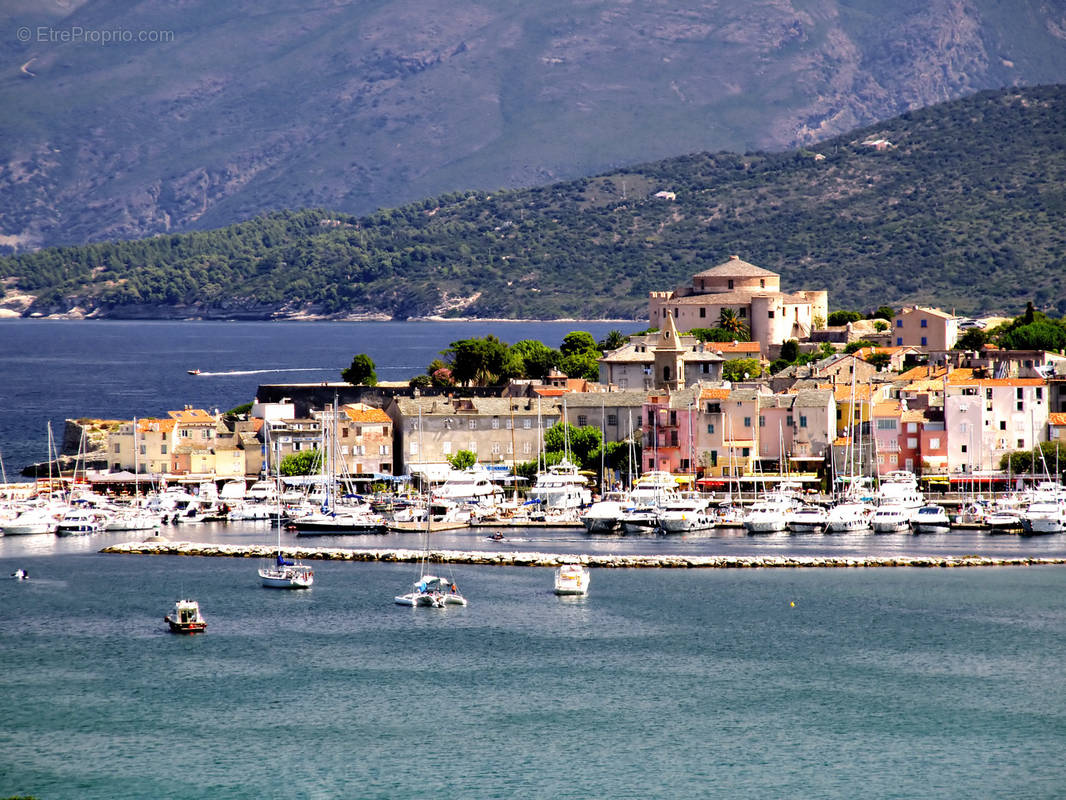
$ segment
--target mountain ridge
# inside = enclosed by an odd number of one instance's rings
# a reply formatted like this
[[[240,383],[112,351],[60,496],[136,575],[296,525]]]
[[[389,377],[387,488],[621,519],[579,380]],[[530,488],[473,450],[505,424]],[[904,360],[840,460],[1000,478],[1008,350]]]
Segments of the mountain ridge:
[[[0,260],[0,274],[9,290],[36,298],[15,307],[25,314],[81,314],[116,317],[338,318],[450,316],[523,319],[640,319],[646,312],[648,290],[670,290],[734,254],[782,275],[783,290],[827,289],[833,309],[928,303],[965,312],[1017,313],[1031,299],[1040,308],[1066,314],[1061,284],[1066,262],[1066,85],[982,93],[894,118],[808,148],[782,153],[699,153],[578,180],[518,191],[451,193],[362,217],[318,209],[273,213],[214,231],[164,235],[142,240],[48,249]]]
[[[544,185],[690,152],[783,150],[819,141],[906,111],[992,88],[1066,81],[1066,12],[1041,0],[1019,0],[1008,8],[993,0],[887,4],[864,0],[776,0],[649,2],[545,0],[537,4],[494,4],[454,0],[299,3],[294,0],[237,0],[222,5],[201,0],[12,0],[0,13],[4,31],[26,28],[30,41],[0,40],[7,67],[0,80],[0,244],[20,249],[215,228],[272,210],[319,206],[359,215],[451,191]],[[100,44],[49,39],[76,29],[92,32],[168,33],[168,41]]]

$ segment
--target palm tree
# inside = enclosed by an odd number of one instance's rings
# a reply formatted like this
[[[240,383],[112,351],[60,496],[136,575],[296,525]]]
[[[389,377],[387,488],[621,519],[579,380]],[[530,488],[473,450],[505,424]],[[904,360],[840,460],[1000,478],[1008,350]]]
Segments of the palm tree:
[[[720,313],[719,324],[720,328],[734,334],[739,339],[747,339],[749,335],[748,329],[737,313],[737,312],[730,308],[722,308]]]
[[[606,336],[604,340],[597,345],[602,352],[607,352],[616,350],[625,345],[628,341],[628,337],[619,330],[611,330]]]

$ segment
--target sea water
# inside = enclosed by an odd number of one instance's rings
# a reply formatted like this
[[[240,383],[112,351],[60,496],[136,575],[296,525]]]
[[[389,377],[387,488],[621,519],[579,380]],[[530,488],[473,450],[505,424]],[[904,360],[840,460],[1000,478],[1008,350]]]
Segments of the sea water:
[[[392,603],[418,577],[418,565],[316,562],[314,589],[292,593],[261,588],[255,560],[104,555],[73,547],[29,560],[30,580],[0,579],[0,683],[5,715],[0,738],[0,797],[21,792],[44,798],[405,798],[432,795],[453,798],[1062,797],[1066,740],[1066,571],[1059,568],[796,570],[595,570],[585,598],[554,596],[550,569],[441,566],[469,600],[468,608],[410,609]],[[197,598],[209,625],[202,636],[170,635],[162,619],[179,597]],[[9,575],[16,560],[1,558],[0,570]]]

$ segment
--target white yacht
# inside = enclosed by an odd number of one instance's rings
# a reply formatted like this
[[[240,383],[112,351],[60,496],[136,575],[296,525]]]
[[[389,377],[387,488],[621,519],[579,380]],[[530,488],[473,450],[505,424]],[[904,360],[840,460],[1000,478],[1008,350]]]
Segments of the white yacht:
[[[743,526],[748,533],[772,533],[786,531],[788,524],[788,517],[795,505],[784,497],[776,496],[768,496],[755,502],[748,510],[743,519]]]
[[[920,534],[927,533],[944,533],[950,529],[950,519],[943,506],[932,504],[920,507],[912,519],[911,523],[914,533]]]
[[[4,536],[55,533],[58,521],[63,516],[62,512],[51,506],[42,506],[25,510],[12,520],[1,527]]]
[[[1028,534],[1043,534],[1060,533],[1066,530],[1066,507],[1062,502],[1053,500],[1037,500],[1030,503],[1022,515],[1021,521],[1024,532]]]
[[[124,531],[137,531],[152,530],[161,527],[161,516],[157,513],[141,508],[125,508],[117,511],[106,521],[103,527],[105,531],[113,532]]]
[[[846,500],[831,507],[828,512],[827,532],[834,533],[849,532],[870,529],[871,507],[862,502]]]
[[[628,535],[643,535],[657,533],[659,529],[659,517],[661,509],[658,505],[647,504],[629,507],[624,511],[619,519],[619,523],[624,533]]]
[[[996,499],[991,509],[986,512],[983,519],[983,524],[988,528],[990,533],[1017,533],[1023,529],[1022,517],[1025,510],[1019,499],[1014,497]]]
[[[714,527],[714,515],[709,509],[709,500],[698,493],[692,492],[685,492],[679,494],[676,498],[668,501],[662,508],[658,516],[658,520],[661,532],[665,534],[675,534],[710,529]]]
[[[103,529],[103,518],[94,510],[87,508],[77,508],[69,510],[56,525],[56,534],[60,536],[67,536],[97,533]]]
[[[813,504],[806,504],[790,513],[787,520],[787,527],[794,533],[821,533],[825,531],[828,523],[828,513],[825,507]]]
[[[591,503],[591,492],[587,485],[587,479],[572,462],[565,459],[557,464],[548,467],[546,471],[537,474],[536,483],[528,490],[528,498],[539,501],[542,509],[546,511],[579,509]]]
[[[631,504],[627,493],[621,492],[608,492],[599,500],[595,502],[579,517],[588,533],[610,533],[618,528],[621,516]]]
[[[563,564],[556,570],[554,581],[554,592],[558,595],[584,595],[588,592],[590,577],[590,570],[585,566],[578,564]]]
[[[395,597],[396,604],[414,607],[426,607],[443,608],[448,605],[467,605],[467,601],[459,592],[456,584],[440,577],[429,575],[423,575],[414,585],[413,590],[406,594]]]
[[[895,533],[909,530],[914,512],[902,505],[894,504],[888,504],[876,507],[870,518],[870,526],[875,533]]]
[[[877,505],[896,505],[914,511],[921,507],[924,503],[924,495],[918,487],[917,478],[912,472],[904,470],[896,470],[887,473],[881,477],[881,483],[875,499]]]

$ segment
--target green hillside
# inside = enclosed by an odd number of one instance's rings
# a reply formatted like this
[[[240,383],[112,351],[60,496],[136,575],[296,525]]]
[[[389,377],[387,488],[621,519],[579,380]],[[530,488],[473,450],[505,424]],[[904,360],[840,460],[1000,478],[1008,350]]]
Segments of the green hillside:
[[[732,254],[781,274],[784,290],[828,289],[832,308],[862,308],[920,302],[965,312],[1018,312],[1028,299],[1058,314],[1066,313],[1061,285],[1066,267],[1066,86],[988,92],[918,111],[805,149],[779,154],[704,153],[536,189],[447,195],[361,218],[318,210],[272,214],[214,231],[48,250],[0,260],[0,275],[17,278],[18,289],[40,295],[27,313],[56,313],[75,306],[104,317],[181,316],[258,317],[304,314],[418,316],[433,314],[515,318],[644,318],[648,290],[673,288]],[[883,150],[864,143],[877,138],[891,143]],[[675,193],[674,200],[654,197],[659,191]]]

